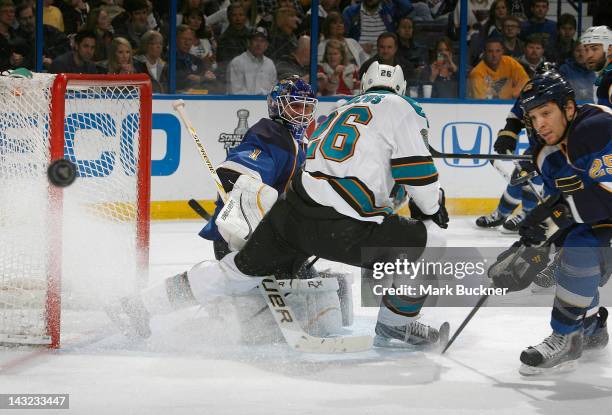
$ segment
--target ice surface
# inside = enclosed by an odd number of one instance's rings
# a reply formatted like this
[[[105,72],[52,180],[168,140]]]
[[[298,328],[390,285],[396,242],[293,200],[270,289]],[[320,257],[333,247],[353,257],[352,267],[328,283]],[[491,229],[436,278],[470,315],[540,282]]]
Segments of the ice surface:
[[[233,322],[203,326],[200,309],[190,309],[157,319],[153,326],[154,336],[146,342],[131,342],[119,335],[102,314],[75,310],[80,316],[64,327],[63,348],[57,351],[23,348],[0,348],[0,393],[70,393],[70,410],[52,412],[64,414],[351,414],[542,414],[609,413],[612,403],[612,367],[609,349],[597,357],[583,358],[575,372],[546,379],[524,379],[518,373],[520,351],[526,346],[540,342],[549,332],[549,308],[483,308],[478,313],[446,355],[405,351],[374,350],[351,355],[327,356],[300,354],[282,345],[239,346],[226,326]],[[200,260],[213,257],[211,244],[196,235],[202,223],[188,221],[152,223],[150,280],[157,280],[183,271]],[[493,230],[479,230],[472,225],[473,218],[454,219],[448,231],[449,246],[508,246],[514,240]],[[428,309],[423,319],[429,322],[449,320],[452,333],[469,311],[466,307]],[[370,333],[374,325],[376,310],[357,307],[353,332]],[[320,262],[324,265],[355,272],[347,267]],[[355,304],[359,299],[358,284],[354,284]],[[87,331],[78,325],[89,322]],[[33,414],[44,414],[44,410],[32,410]]]

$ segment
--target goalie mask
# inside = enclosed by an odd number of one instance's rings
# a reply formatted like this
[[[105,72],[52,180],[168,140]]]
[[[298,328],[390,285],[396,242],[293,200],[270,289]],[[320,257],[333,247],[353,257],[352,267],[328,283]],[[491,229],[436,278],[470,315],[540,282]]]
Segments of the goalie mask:
[[[305,130],[314,118],[317,102],[318,102],[310,85],[296,75],[281,80],[275,85],[269,94],[267,99],[269,115],[271,119],[277,119],[282,121],[289,129],[296,140],[301,140]]]
[[[406,83],[401,66],[397,65],[395,67],[388,65],[380,64],[376,61],[374,61],[363,75],[361,81],[361,93],[364,93],[370,90],[377,89],[382,89],[391,91],[399,95],[405,95]]]

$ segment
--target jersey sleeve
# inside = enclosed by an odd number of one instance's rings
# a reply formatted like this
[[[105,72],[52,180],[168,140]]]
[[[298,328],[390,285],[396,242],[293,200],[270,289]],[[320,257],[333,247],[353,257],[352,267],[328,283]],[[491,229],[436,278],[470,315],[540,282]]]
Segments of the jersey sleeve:
[[[610,138],[612,134],[612,115],[602,114],[592,118],[576,129],[576,139],[567,146],[573,166],[583,174],[567,178],[560,188],[566,197],[577,221],[587,223],[593,223],[612,218],[612,142]]]
[[[393,123],[394,139],[391,163],[391,171],[395,183],[405,185],[407,192],[424,214],[433,214],[439,210],[439,192],[438,173],[426,142],[428,131],[428,124],[426,116],[420,106],[414,101],[407,99],[412,108],[403,115],[397,123]]]

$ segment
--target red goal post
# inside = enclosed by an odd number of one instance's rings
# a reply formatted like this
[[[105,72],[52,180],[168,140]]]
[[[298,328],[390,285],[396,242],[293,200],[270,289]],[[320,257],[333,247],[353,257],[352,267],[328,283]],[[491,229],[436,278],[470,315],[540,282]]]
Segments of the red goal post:
[[[116,294],[112,287],[131,292],[140,285],[148,267],[152,110],[152,91],[149,77],[144,74],[119,75],[35,74],[32,80],[0,77],[0,181],[15,197],[0,199],[0,225],[5,224],[10,236],[0,239],[0,343],[43,344],[59,348],[62,322],[62,296],[79,304],[101,304],[101,297],[109,298]],[[46,165],[62,157],[71,161],[77,166],[77,178],[74,184],[65,188],[53,187],[46,179]]]

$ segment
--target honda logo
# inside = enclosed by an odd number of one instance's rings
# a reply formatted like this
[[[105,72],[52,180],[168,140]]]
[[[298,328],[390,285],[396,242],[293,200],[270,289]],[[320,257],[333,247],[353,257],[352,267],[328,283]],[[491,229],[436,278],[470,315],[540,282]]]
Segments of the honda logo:
[[[445,125],[442,130],[442,153],[465,154],[490,154],[492,149],[492,130],[488,124],[476,122],[453,122]],[[445,158],[443,162],[452,167],[479,167],[487,164],[487,160],[481,159],[461,159]]]

